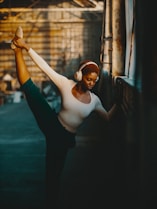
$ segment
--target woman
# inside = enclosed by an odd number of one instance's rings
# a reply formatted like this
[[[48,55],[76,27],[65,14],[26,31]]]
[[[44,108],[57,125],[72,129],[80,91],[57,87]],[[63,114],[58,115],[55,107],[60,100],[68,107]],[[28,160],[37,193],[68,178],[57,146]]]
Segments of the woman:
[[[34,115],[39,126],[46,138],[46,168],[47,204],[51,209],[52,207],[57,208],[57,201],[60,175],[62,170],[67,152],[69,148],[75,146],[75,136],[78,128],[83,122],[85,118],[89,116],[91,112],[95,111],[106,120],[110,120],[116,109],[116,105],[114,105],[109,112],[105,110],[100,100],[91,90],[95,85],[98,80],[100,71],[96,63],[88,60],[81,63],[78,70],[75,75],[77,82],[57,73],[22,39],[22,28],[19,27],[17,30],[11,46],[15,54],[17,76],[22,90],[25,94],[28,103]],[[29,55],[37,66],[50,78],[57,87],[61,96],[61,109],[57,114],[48,104],[38,89],[32,81],[24,60],[22,52],[23,49],[27,51]]]

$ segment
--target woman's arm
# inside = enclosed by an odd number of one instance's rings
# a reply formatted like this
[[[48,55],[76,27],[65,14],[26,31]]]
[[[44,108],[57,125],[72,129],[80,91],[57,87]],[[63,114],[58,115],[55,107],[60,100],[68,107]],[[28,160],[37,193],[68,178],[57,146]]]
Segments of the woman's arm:
[[[117,104],[114,104],[108,112],[107,115],[108,113],[108,120],[111,120],[115,114],[117,112],[118,108]]]
[[[62,86],[62,81],[63,79],[67,79],[67,78],[61,75],[52,69],[41,56],[39,56],[31,47],[28,51],[28,53],[36,65],[51,79],[58,87]]]
[[[95,111],[103,118],[108,121],[110,121],[116,112],[118,108],[116,104],[113,105],[109,111],[106,110],[101,103],[101,101],[96,107]]]
[[[31,58],[34,62],[48,77],[55,83],[58,88],[60,88],[62,85],[62,81],[63,79],[67,79],[67,78],[59,74],[51,68],[41,56],[40,56],[27,44],[26,43],[23,39],[19,38],[14,40],[13,39],[13,43],[18,47],[25,49],[28,53]]]

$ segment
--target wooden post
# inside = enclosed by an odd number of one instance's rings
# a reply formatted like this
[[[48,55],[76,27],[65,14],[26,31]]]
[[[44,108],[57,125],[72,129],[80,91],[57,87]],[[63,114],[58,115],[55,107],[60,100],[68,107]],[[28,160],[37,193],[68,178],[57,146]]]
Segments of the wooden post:
[[[112,60],[111,62],[112,54],[112,37],[111,16],[111,0],[107,0],[105,1],[104,2],[104,12],[103,23],[102,40],[102,56],[101,60],[102,64],[102,70],[107,72],[107,74],[110,74],[112,65]]]
[[[124,71],[124,51],[125,53],[124,46],[124,36],[125,28],[124,19],[124,15],[123,17],[125,7],[124,6],[125,4],[124,0],[112,0],[112,35],[113,39],[112,44],[112,76],[118,76],[123,75]]]

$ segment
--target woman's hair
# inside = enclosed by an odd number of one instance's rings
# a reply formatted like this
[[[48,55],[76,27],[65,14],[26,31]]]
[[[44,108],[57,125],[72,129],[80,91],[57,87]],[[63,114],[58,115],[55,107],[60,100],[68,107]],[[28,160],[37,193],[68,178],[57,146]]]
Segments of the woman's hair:
[[[97,64],[94,62],[90,60],[84,60],[84,61],[80,63],[79,68],[75,74],[74,76],[77,81],[81,81],[82,79],[82,75],[85,75],[93,72],[97,73],[98,77],[100,73],[100,70]]]

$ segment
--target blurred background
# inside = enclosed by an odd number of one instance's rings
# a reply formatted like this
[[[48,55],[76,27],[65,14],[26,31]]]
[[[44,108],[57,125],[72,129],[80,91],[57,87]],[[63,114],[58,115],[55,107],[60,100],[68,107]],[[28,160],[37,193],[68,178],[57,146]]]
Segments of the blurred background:
[[[156,191],[157,181],[157,132],[156,128],[157,120],[157,64],[156,60],[157,54],[157,30],[155,22],[157,17],[155,1],[139,0],[103,0],[99,1],[93,0],[31,0],[23,1],[1,0],[0,5],[0,208],[5,209],[13,208],[18,209],[43,209],[45,196],[44,182],[45,176],[45,144],[44,137],[40,131],[28,107],[16,77],[14,55],[10,47],[11,41],[18,26],[22,26],[25,40],[58,72],[73,79],[73,74],[77,69],[80,62],[85,59],[90,59],[97,62],[101,70],[100,79],[93,91],[101,97],[104,107],[108,110],[116,100],[119,104],[119,110],[115,116],[109,124],[102,120],[94,113],[88,118],[78,131],[76,139],[77,146],[69,151],[61,181],[61,192],[60,197],[61,209],[78,209],[101,208],[112,209],[116,207],[126,208],[145,209],[155,208],[157,195]],[[60,107],[60,97],[56,88],[49,78],[37,68],[25,52],[24,56],[32,78],[38,86],[50,105],[58,111]]]

